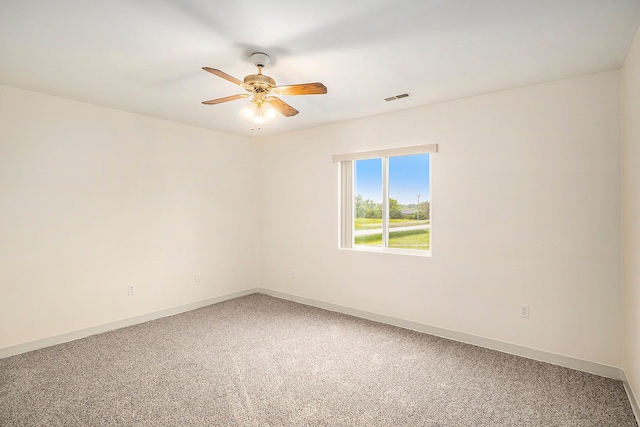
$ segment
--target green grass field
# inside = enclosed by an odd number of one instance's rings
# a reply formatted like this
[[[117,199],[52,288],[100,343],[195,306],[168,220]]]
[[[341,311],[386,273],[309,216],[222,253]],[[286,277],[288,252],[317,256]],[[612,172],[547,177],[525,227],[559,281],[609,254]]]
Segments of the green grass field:
[[[355,218],[355,230],[367,230],[372,229],[381,228],[382,224],[382,220],[373,218]],[[404,226],[415,225],[429,224],[431,220],[419,220],[417,223],[415,219],[390,219],[389,226],[391,228]]]
[[[424,250],[430,250],[430,229],[422,230],[409,230],[390,233],[389,244],[389,248],[398,248]],[[382,246],[382,234],[371,234],[373,235],[355,236],[354,243],[355,245]]]

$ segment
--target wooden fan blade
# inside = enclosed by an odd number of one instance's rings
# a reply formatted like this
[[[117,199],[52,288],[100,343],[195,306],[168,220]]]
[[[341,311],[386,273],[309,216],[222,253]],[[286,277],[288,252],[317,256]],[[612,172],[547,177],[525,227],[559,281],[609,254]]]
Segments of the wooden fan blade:
[[[316,82],[315,83],[295,84],[296,85],[279,86],[274,88],[273,92],[280,95],[298,95],[321,94],[327,94],[327,88],[322,83]]]
[[[300,112],[285,102],[275,97],[270,97],[266,99],[273,107],[277,111],[284,116],[289,117],[294,116]]]
[[[248,94],[236,94],[238,95],[234,95],[222,98],[215,99],[207,101],[203,101],[202,104],[211,105],[213,105],[221,103],[235,100],[248,97],[251,96]]]
[[[248,85],[247,85],[242,81],[219,70],[208,67],[202,67],[202,69],[206,71],[224,79],[240,86],[246,89]]]

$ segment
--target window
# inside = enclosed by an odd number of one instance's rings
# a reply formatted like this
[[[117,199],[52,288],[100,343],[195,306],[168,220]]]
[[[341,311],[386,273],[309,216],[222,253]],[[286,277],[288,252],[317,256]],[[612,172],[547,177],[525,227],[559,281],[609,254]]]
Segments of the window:
[[[435,144],[422,146],[339,155],[334,156],[334,162],[340,162],[341,202],[340,235],[340,247],[362,250],[392,252],[427,256],[431,254],[431,210],[430,153],[438,152]]]

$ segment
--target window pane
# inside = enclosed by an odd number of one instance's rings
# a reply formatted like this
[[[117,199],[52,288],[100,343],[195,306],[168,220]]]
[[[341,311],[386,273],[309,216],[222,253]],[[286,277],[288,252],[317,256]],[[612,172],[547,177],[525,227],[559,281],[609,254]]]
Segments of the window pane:
[[[354,245],[382,246],[382,158],[377,159],[359,160],[355,161],[354,204]]]
[[[393,157],[389,157],[389,247],[411,249],[430,250],[430,187],[429,154],[412,155]]]

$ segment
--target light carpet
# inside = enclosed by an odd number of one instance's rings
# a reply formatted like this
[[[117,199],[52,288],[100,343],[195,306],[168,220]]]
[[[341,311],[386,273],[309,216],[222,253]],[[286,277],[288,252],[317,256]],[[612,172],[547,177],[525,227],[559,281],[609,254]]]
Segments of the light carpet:
[[[0,360],[0,426],[135,426],[180,427],[193,426],[394,426],[456,427],[535,426],[628,427],[637,426],[621,382],[573,370],[262,295],[255,294],[169,317]]]

